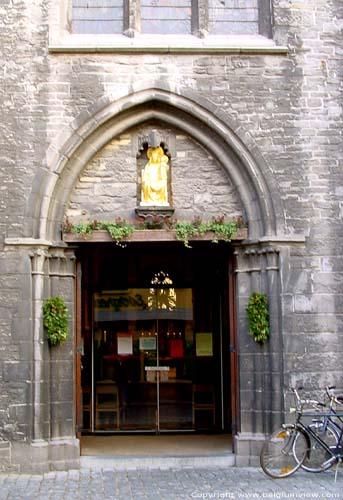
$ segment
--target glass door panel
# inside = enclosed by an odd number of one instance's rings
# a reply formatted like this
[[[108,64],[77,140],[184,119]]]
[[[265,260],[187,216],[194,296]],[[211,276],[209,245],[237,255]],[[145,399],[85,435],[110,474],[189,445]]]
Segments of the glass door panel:
[[[152,288],[137,288],[99,293],[94,295],[93,306],[93,378],[92,389],[94,406],[93,431],[191,429],[193,424],[192,395],[192,385],[194,366],[192,360],[194,346],[192,288],[174,289],[167,283],[152,283]]]
[[[229,385],[230,381],[229,323],[227,277],[228,254],[224,247],[216,246],[210,252],[208,246],[194,245],[193,250],[164,246],[153,245],[142,248],[132,246],[126,253],[111,246],[107,248],[93,247],[85,249],[82,255],[82,344],[81,348],[82,428],[84,432],[168,431],[172,430],[219,431],[230,429]],[[168,269],[168,274],[159,269]],[[102,290],[94,294],[94,290]]]

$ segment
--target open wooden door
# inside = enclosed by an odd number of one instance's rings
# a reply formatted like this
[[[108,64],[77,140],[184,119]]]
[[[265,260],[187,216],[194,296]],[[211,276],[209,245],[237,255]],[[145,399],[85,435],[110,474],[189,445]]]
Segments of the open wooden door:
[[[81,382],[81,359],[83,348],[82,349],[81,321],[82,313],[81,304],[82,299],[81,292],[82,288],[81,287],[82,278],[81,267],[81,263],[79,260],[76,265],[75,297],[75,343],[74,347],[75,351],[75,395],[74,393],[75,408],[76,438],[80,440],[81,436],[82,422],[82,403],[81,399],[82,395]]]
[[[236,311],[235,307],[236,301],[236,287],[234,269],[234,259],[230,257],[229,262],[228,274],[229,284],[229,316],[230,326],[229,324],[230,332],[230,370],[231,392],[231,403],[232,421],[231,428],[233,437],[237,433],[239,425],[238,418],[238,368],[236,322]]]

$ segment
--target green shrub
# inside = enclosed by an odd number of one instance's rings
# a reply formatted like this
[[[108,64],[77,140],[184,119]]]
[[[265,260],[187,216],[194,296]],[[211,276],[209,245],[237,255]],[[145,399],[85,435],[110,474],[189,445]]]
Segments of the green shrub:
[[[68,310],[63,299],[57,296],[45,300],[43,304],[43,324],[47,331],[47,337],[49,341],[50,345],[59,345],[67,339],[68,333]]]
[[[249,322],[249,332],[256,342],[263,344],[268,340],[270,331],[269,328],[269,319],[268,304],[267,295],[255,292],[251,294],[246,310],[246,315]]]

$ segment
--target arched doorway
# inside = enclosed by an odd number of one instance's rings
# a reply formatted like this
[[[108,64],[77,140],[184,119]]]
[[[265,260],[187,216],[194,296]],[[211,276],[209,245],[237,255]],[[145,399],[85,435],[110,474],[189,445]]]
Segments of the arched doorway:
[[[249,238],[271,237],[284,232],[284,223],[282,213],[282,204],[275,181],[269,169],[249,135],[234,123],[234,121],[209,101],[186,88],[166,89],[164,84],[154,83],[132,85],[114,100],[109,97],[94,105],[87,114],[79,117],[55,140],[47,154],[48,172],[42,177],[41,171],[37,175],[36,183],[40,186],[41,195],[37,197],[34,190],[28,204],[28,217],[36,222],[32,229],[33,236],[44,239],[59,240],[65,209],[72,190],[80,174],[97,151],[110,141],[132,127],[150,120],[159,120],[167,125],[178,127],[201,144],[216,157],[232,181],[241,201],[249,226]]]
[[[233,335],[234,308],[229,316],[229,293],[234,291],[228,284],[234,266],[232,248],[229,244],[197,243],[186,249],[180,242],[162,242],[151,229],[149,240],[137,248],[131,241],[124,249],[108,243],[101,245],[87,244],[87,236],[81,243],[68,236],[64,240],[79,245],[78,255],[82,274],[80,339],[82,354],[80,384],[76,391],[81,401],[77,419],[80,431],[90,433],[159,432],[230,432],[236,419],[231,410],[236,407],[236,384],[231,382],[230,358],[236,354],[229,335]],[[152,128],[163,141],[163,145],[170,154],[172,206],[176,216],[193,217],[203,210],[207,219],[224,212],[242,216],[241,201],[233,189],[232,183],[217,158],[190,136],[179,129],[157,120],[149,120],[112,139],[93,156],[74,185],[64,213],[72,219],[77,214],[97,217],[115,213],[113,206],[120,203],[122,212],[117,211],[116,216],[131,217],[138,200],[132,195],[137,189],[136,174],[145,140]],[[161,297],[168,289],[180,302],[175,310],[153,305],[153,297]],[[161,273],[172,283],[153,283]],[[121,301],[128,304],[115,311]]]
[[[163,88],[142,88],[115,101],[108,100],[92,110],[91,118],[77,120],[52,148],[49,157],[49,171],[41,187],[40,204],[30,206],[31,216],[39,212],[38,224],[33,228],[34,237],[50,246],[52,252],[57,245],[61,248],[65,245],[61,240],[61,225],[78,182],[88,182],[89,178],[81,179],[94,157],[115,140],[125,147],[131,156],[135,158],[137,147],[132,148],[133,141],[128,147],[126,134],[134,128],[156,123],[162,128],[180,130],[179,138],[185,136],[196,144],[197,151],[203,151],[220,174],[226,178],[230,193],[226,191],[222,195],[217,191],[218,206],[229,206],[231,198],[238,203],[248,223],[248,238],[234,250],[239,264],[229,261],[232,276],[234,270],[238,272],[237,302],[233,303],[229,296],[229,306],[232,311],[238,310],[238,315],[242,318],[247,295],[250,289],[265,289],[277,298],[279,290],[277,281],[278,265],[276,261],[278,252],[273,246],[273,240],[278,241],[277,234],[282,226],[282,211],[276,188],[272,197],[273,177],[266,177],[268,168],[253,144],[254,157],[245,143],[249,143],[249,139],[226,124],[227,118],[211,104],[186,92],[171,93]],[[247,440],[251,440],[251,433],[264,427],[260,420],[255,424],[255,408],[245,410],[244,420],[235,427],[235,431],[240,430]],[[136,191],[121,198],[134,203],[126,209],[132,211],[136,200]],[[264,393],[254,386],[243,389],[252,397]],[[185,185],[188,192],[194,194],[191,183],[199,177],[196,171]],[[200,188],[199,199],[208,207],[213,205]],[[237,415],[241,415],[241,402],[235,397],[233,406],[237,407]],[[255,356],[255,346],[249,345],[246,352]],[[256,365],[244,365],[252,376]],[[206,172],[207,163],[197,162],[196,166],[203,165],[202,173]],[[281,348],[275,336],[276,350],[280,356]],[[277,318],[278,304],[275,303],[273,317]],[[86,194],[87,203],[97,198]],[[101,186],[101,182],[92,179],[92,183]],[[82,350],[82,346],[76,343],[76,351]],[[233,323],[230,332],[235,335],[235,327]],[[237,383],[231,390],[239,392]],[[269,412],[271,408],[264,406],[263,412]],[[187,214],[192,216],[192,203]],[[39,357],[35,361],[38,373]],[[235,371],[236,362],[229,365]],[[115,167],[119,170],[120,163],[115,163]],[[275,392],[280,396],[279,385]],[[258,352],[256,359],[263,359]],[[42,293],[37,286],[36,294]],[[279,376],[281,372],[280,365],[277,370]],[[194,161],[187,164],[194,167]],[[224,411],[222,403],[219,411]],[[242,334],[245,327],[242,321]],[[234,408],[231,417],[236,414]],[[278,413],[273,411],[273,418]],[[131,179],[132,185],[137,181]],[[276,331],[278,326],[274,320]]]

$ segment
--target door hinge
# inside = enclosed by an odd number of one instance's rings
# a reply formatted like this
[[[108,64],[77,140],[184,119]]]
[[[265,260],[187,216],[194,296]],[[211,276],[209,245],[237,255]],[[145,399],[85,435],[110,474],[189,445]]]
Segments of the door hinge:
[[[229,347],[229,351],[232,352],[236,352],[235,346],[234,345],[230,345]]]

